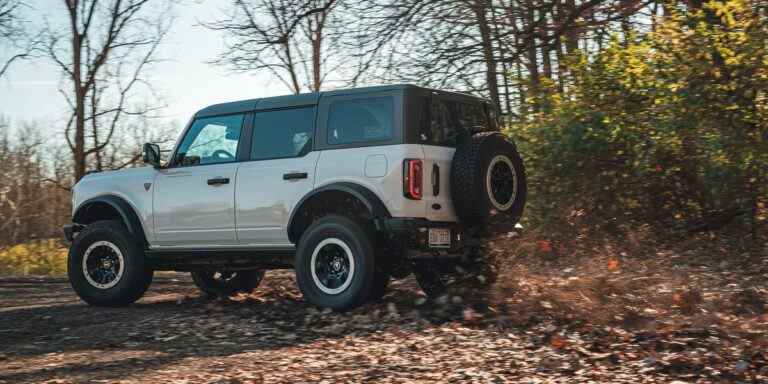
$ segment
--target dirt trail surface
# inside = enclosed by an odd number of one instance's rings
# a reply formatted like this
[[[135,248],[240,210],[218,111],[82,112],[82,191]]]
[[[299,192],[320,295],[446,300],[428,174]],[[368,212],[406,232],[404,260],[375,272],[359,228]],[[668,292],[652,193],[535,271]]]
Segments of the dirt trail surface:
[[[113,309],[88,307],[77,299],[63,278],[0,278],[0,383],[48,382],[53,383],[89,382],[202,383],[397,382],[485,382],[560,383],[587,382],[636,383],[705,382],[766,382],[762,372],[766,361],[744,356],[751,350],[738,342],[732,347],[733,360],[723,360],[711,347],[723,336],[708,327],[689,327],[663,339],[658,332],[630,332],[607,326],[572,326],[533,315],[526,326],[502,325],[492,313],[478,314],[457,303],[439,310],[437,303],[426,303],[411,279],[396,281],[382,302],[369,304],[344,314],[321,312],[302,301],[290,271],[272,271],[256,292],[223,300],[206,299],[197,292],[187,274],[158,275],[146,297],[130,307]],[[718,361],[709,365],[707,358]]]

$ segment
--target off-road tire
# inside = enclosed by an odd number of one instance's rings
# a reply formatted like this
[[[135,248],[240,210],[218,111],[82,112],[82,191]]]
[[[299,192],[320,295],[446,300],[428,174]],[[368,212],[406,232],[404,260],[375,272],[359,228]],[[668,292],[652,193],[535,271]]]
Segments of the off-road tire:
[[[468,225],[486,225],[492,215],[504,215],[506,220],[516,224],[522,215],[527,193],[524,165],[514,143],[499,132],[484,132],[463,138],[459,143],[452,162],[451,173],[451,192],[455,210],[462,222]],[[502,205],[497,201],[494,205],[495,198],[493,192],[488,189],[491,166],[505,170],[511,165],[511,174],[514,178],[512,197],[503,202],[507,203]]]
[[[216,278],[216,273],[225,274],[228,272],[204,271],[195,271],[191,272],[191,276],[196,286],[202,291],[208,295],[216,297],[219,296],[228,296],[237,293],[249,293],[259,286],[265,274],[263,270],[242,270],[230,272],[232,275],[227,278]]]
[[[340,311],[354,307],[361,304],[370,297],[374,285],[376,269],[375,264],[375,250],[373,246],[373,239],[363,226],[349,218],[339,215],[328,215],[312,223],[302,235],[298,243],[295,258],[295,271],[298,285],[305,299],[316,306]],[[321,251],[337,255],[347,263],[348,275],[341,276],[351,276],[347,284],[347,277],[343,277],[344,283],[336,287],[329,287],[322,284],[321,279],[322,271],[328,270],[323,266],[318,267],[318,258],[322,257]],[[313,254],[316,262],[314,274],[312,269]],[[329,293],[333,290],[340,290],[337,292]]]
[[[152,282],[153,271],[145,262],[145,257],[142,247],[121,221],[111,220],[104,220],[91,223],[75,237],[70,248],[68,256],[68,275],[70,284],[79,297],[84,301],[94,306],[117,307],[129,305],[140,298],[146,291]],[[119,278],[112,280],[109,284],[115,284],[107,288],[99,288],[88,280],[94,278],[85,270],[83,260],[89,248],[93,246],[110,248],[112,244],[120,251],[123,262],[118,268],[123,268]]]

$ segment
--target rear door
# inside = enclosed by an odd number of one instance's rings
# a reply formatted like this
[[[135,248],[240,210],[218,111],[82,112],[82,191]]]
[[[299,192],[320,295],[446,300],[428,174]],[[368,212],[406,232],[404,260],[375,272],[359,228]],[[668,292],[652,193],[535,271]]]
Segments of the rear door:
[[[161,170],[155,180],[153,199],[154,222],[157,246],[207,246],[236,244],[234,201],[235,181],[238,165],[237,158],[240,145],[240,134],[245,116],[243,113],[231,115],[199,118],[195,120],[187,131],[169,167]]]
[[[316,110],[315,105],[257,111],[254,115],[250,154],[247,161],[242,163],[238,171],[236,193],[237,236],[240,244],[268,247],[281,247],[291,245],[287,235],[287,225],[291,212],[299,200],[313,189],[319,152],[312,151]]]

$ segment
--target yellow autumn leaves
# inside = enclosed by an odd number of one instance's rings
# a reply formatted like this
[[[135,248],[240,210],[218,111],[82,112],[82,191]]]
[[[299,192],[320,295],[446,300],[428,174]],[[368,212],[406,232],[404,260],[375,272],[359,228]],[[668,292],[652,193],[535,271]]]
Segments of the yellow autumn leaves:
[[[61,241],[50,239],[44,240],[34,241],[0,249],[0,276],[5,275],[62,275],[66,273],[66,261],[67,251],[64,244]]]

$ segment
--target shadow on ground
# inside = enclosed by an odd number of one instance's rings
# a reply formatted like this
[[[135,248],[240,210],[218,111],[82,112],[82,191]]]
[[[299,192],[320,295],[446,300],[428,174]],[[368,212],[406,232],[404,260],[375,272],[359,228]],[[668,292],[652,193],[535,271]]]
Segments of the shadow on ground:
[[[65,279],[47,278],[0,278],[0,339],[0,360],[6,367],[0,371],[0,381],[11,383],[33,381],[48,377],[88,377],[98,371],[100,380],[115,380],[147,370],[153,370],[187,358],[213,357],[291,347],[331,338],[356,337],[381,331],[393,326],[428,327],[438,321],[433,312],[423,319],[415,303],[422,301],[413,281],[395,281],[385,303],[372,303],[343,314],[323,312],[302,301],[290,271],[274,271],[269,273],[262,286],[251,294],[225,299],[212,299],[199,294],[186,274],[166,274],[157,277],[146,296],[128,308],[99,308],[87,306],[76,298]],[[65,353],[69,358],[65,361],[51,363],[45,356]]]

